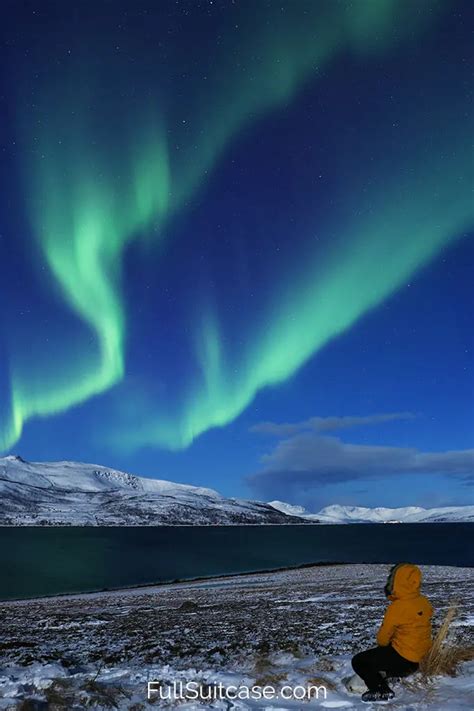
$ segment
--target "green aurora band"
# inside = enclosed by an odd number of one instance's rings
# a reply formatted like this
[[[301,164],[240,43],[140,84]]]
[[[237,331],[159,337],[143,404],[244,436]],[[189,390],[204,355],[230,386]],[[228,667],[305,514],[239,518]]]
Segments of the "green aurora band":
[[[150,422],[129,423],[111,436],[115,446],[127,449],[156,444],[177,449],[187,446],[198,436],[212,427],[222,426],[233,420],[247,407],[261,388],[283,382],[291,376],[312,356],[332,339],[352,326],[364,315],[409,280],[415,272],[472,226],[474,218],[471,190],[473,169],[463,149],[470,135],[467,129],[465,134],[458,135],[457,152],[452,143],[430,161],[415,161],[416,170],[403,185],[387,185],[384,197],[371,216],[352,221],[344,234],[347,239],[343,253],[338,248],[323,270],[317,258],[306,267],[305,274],[298,284],[289,282],[268,317],[268,325],[254,342],[248,343],[237,365],[226,357],[217,318],[212,312],[206,313],[199,330],[197,351],[204,377],[185,402],[178,421],[171,419],[163,412]],[[460,166],[464,176],[472,175],[470,180],[460,179]],[[458,155],[450,162],[445,155]],[[440,199],[434,203],[432,197],[440,194]],[[396,176],[401,172],[392,166]],[[460,156],[465,165],[458,165]]]
[[[25,364],[15,344],[11,345],[10,370],[11,398],[4,421],[0,423],[0,450],[8,450],[19,440],[27,420],[59,414],[112,388],[126,378],[126,308],[122,297],[121,274],[127,246],[141,239],[149,249],[161,249],[169,222],[204,185],[227,145],[245,126],[291,101],[292,97],[327,64],[342,52],[364,55],[392,50],[395,36],[411,35],[433,21],[434,14],[395,0],[347,4],[304,2],[269,27],[263,8],[243,18],[246,46],[237,45],[243,63],[253,67],[251,78],[231,63],[232,39],[208,73],[205,89],[201,85],[188,96],[193,127],[169,130],[180,110],[166,91],[157,89],[157,100],[137,101],[131,114],[120,116],[120,83],[114,84],[109,107],[101,107],[101,87],[107,84],[108,75],[98,73],[95,87],[81,63],[72,76],[59,73],[42,88],[42,120],[34,132],[28,120],[23,122],[33,158],[25,167],[32,226],[49,273],[66,304],[95,337],[86,337],[80,348],[59,343],[53,369],[40,358],[35,370]],[[472,223],[472,208],[469,181],[456,180],[470,168],[468,156],[458,165],[470,126],[464,126],[457,136],[461,148],[457,154],[450,147],[433,157],[432,166],[421,157],[413,160],[414,172],[402,185],[388,185],[372,216],[352,220],[350,225],[339,225],[346,239],[343,252],[337,251],[322,271],[319,264],[309,265],[298,284],[286,283],[267,318],[267,327],[244,347],[237,368],[226,361],[217,317],[211,310],[203,315],[196,336],[196,355],[203,377],[188,391],[173,418],[163,412],[157,402],[155,415],[126,428],[116,427],[111,438],[116,446],[131,448],[155,444],[173,449],[185,447],[207,429],[229,423],[246,408],[261,388],[285,381],[325,344],[382,301]],[[432,194],[441,196],[433,206]]]

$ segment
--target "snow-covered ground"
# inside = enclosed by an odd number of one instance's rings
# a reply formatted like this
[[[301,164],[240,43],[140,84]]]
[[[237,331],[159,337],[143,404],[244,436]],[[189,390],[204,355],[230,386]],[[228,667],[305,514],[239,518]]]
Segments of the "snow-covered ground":
[[[350,660],[353,653],[374,644],[374,635],[386,605],[382,591],[388,565],[336,565],[121,591],[0,604],[2,635],[0,642],[0,710],[15,709],[21,698],[50,699],[48,709],[64,708],[69,710],[115,708],[132,711],[166,707],[166,702],[147,703],[147,683],[157,679],[165,686],[179,681],[199,683],[203,697],[220,683],[240,687],[271,686],[278,690],[290,687],[320,686],[319,698],[308,702],[278,698],[271,700],[197,702],[189,701],[178,705],[180,709],[242,709],[372,708],[360,701],[360,693],[349,692],[344,681],[351,675]],[[439,677],[426,684],[419,674],[395,685],[396,699],[384,705],[390,709],[437,709],[441,710],[474,709],[474,662],[463,664],[456,677]],[[460,646],[474,645],[474,569],[425,566],[424,590],[436,609],[435,625],[439,624],[451,600],[458,600],[461,606],[453,631]]]
[[[428,523],[451,522],[474,522],[474,505],[442,507],[428,509],[414,506],[395,508],[378,507],[372,508],[353,506],[344,506],[336,504],[327,506],[315,513],[308,512],[304,507],[279,501],[270,501],[270,505],[288,515],[297,516],[315,522],[326,524],[369,523]]]

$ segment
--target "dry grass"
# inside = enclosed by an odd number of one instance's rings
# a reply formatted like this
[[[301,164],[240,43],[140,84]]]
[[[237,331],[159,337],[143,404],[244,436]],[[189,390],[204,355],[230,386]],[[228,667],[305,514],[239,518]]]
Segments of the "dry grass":
[[[55,711],[59,711],[63,709],[67,710],[73,707],[75,691],[68,679],[55,679],[51,685],[44,690],[45,697],[48,703],[48,708],[54,709]]]
[[[255,655],[254,670],[256,676],[260,676],[268,671],[272,668],[272,664],[269,657],[268,653],[265,651],[260,651]]]
[[[441,675],[455,676],[459,665],[464,662],[474,660],[474,646],[463,647],[456,645],[454,640],[449,639],[452,623],[457,614],[458,607],[456,603],[452,603],[449,608],[443,621],[433,641],[432,647],[420,664],[420,670],[425,680]]]
[[[307,687],[319,687],[323,686],[330,691],[334,691],[337,689],[337,685],[331,680],[326,678],[317,676],[314,676],[307,679],[306,684]]]
[[[82,687],[88,694],[91,698],[88,702],[89,707],[108,709],[119,708],[120,702],[123,698],[130,698],[130,694],[120,686],[106,685],[99,683],[94,679],[86,683]]]
[[[274,666],[269,657],[269,656],[265,649],[256,655],[254,667],[255,679],[255,684],[258,686],[263,686],[270,685],[277,686],[287,678],[287,674],[279,671],[275,670]]]
[[[116,685],[102,684],[96,680],[100,671],[92,678],[79,686],[75,685],[72,680],[64,679],[57,679],[48,687],[43,691],[46,698],[47,708],[51,711],[69,711],[73,708],[77,708],[79,702],[83,708],[106,709],[112,709],[119,708],[120,702],[125,698],[130,698],[129,693],[120,686]],[[28,707],[24,707],[26,711]]]
[[[333,660],[327,657],[320,657],[317,662],[317,670],[325,672],[331,672],[335,671],[335,664]]]
[[[255,685],[262,687],[269,686],[278,687],[281,683],[287,679],[287,674],[283,672],[279,672],[270,670],[269,671],[259,676],[255,680]]]

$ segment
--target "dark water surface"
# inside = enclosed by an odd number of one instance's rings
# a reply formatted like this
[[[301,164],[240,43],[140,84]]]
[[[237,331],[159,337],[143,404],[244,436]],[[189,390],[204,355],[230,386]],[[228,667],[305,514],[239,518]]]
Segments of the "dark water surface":
[[[0,527],[0,599],[20,598],[71,592],[82,592],[193,578],[275,569],[313,563],[341,562],[356,563],[390,563],[408,561],[420,564],[435,564],[474,567],[474,523],[453,523],[449,524],[389,524],[256,526],[166,527]]]

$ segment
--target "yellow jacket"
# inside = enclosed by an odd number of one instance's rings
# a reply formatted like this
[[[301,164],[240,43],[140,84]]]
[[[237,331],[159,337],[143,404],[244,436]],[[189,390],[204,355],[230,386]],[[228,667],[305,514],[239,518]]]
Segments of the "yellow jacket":
[[[420,592],[420,588],[422,576],[420,570],[417,566],[409,564],[401,564],[394,569],[393,574],[390,599],[392,601],[387,608],[382,624],[377,634],[377,643],[381,646],[391,645],[402,657],[413,662],[419,662],[429,650],[432,642],[431,635],[431,619],[433,611],[430,602]]]

